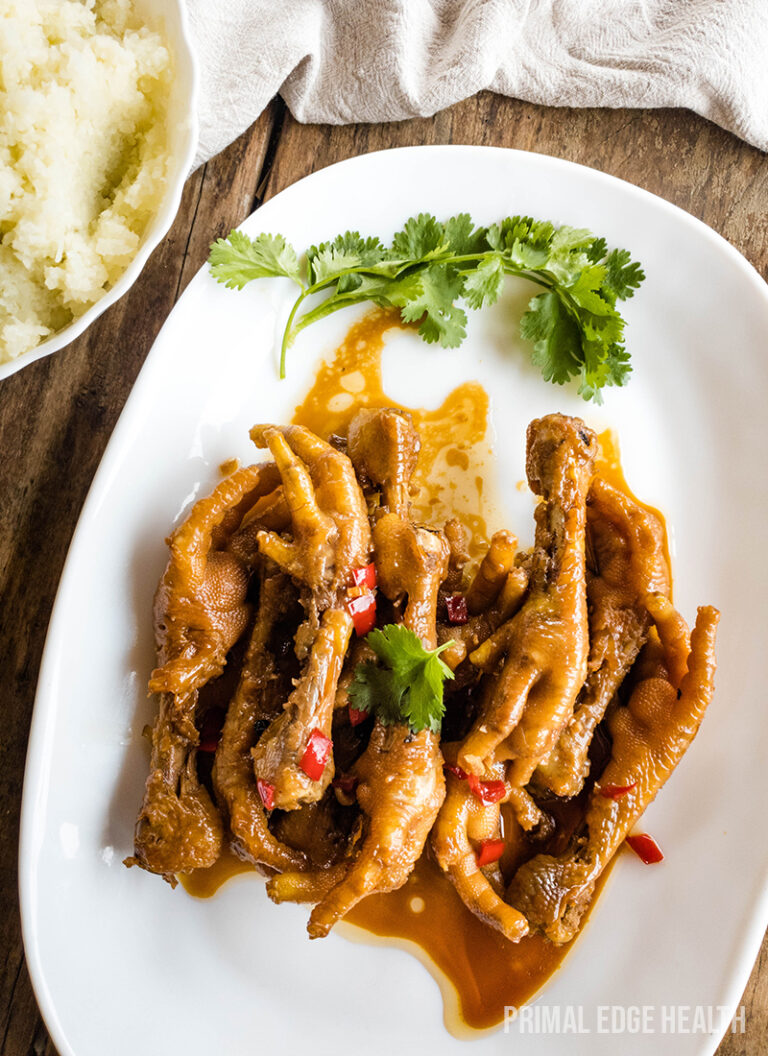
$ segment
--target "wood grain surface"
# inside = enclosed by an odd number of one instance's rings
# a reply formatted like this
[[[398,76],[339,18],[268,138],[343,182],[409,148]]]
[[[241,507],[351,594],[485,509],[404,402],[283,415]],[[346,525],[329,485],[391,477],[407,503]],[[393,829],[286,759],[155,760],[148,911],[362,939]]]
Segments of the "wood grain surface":
[[[2,600],[0,666],[3,708],[0,724],[0,954],[0,1056],[52,1056],[56,1053],[39,1015],[24,961],[18,909],[16,861],[24,759],[40,659],[58,579],[83,501],[118,416],[157,333],[186,284],[205,261],[210,242],[243,220],[254,208],[306,174],[353,155],[395,146],[441,143],[482,144],[511,147],[559,156],[612,174],[653,191],[705,221],[738,248],[765,278],[768,274],[768,157],[690,112],[548,109],[484,93],[429,118],[389,124],[335,127],[298,125],[278,99],[235,143],[189,178],[175,224],[129,293],[69,347],[0,383],[0,590]],[[763,1056],[768,1050],[768,940],[763,947],[744,995],[746,1032],[725,1034],[717,1056]],[[137,1053],[156,1056],[144,1042],[137,1008]],[[666,1037],[659,1053],[674,1055],[674,1039]]]

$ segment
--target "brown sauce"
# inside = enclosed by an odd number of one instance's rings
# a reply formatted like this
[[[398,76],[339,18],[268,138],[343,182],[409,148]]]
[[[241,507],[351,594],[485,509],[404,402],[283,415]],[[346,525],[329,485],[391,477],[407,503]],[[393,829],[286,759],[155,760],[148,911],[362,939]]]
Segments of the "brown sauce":
[[[365,943],[372,936],[392,940],[417,955],[438,981],[443,995],[445,1026],[456,1037],[470,1037],[501,1024],[508,1006],[520,1007],[535,994],[560,965],[573,943],[558,947],[539,935],[528,935],[515,945],[472,915],[444,875],[425,852],[404,886],[397,891],[369,896],[349,913],[340,927],[348,938]],[[193,897],[210,898],[232,877],[257,870],[228,851],[213,866],[178,877],[183,887]],[[599,880],[593,904],[610,870],[606,869]]]
[[[369,896],[349,913],[344,920],[377,936],[415,943],[427,956],[426,964],[442,985],[445,1024],[451,1033],[458,1036],[495,1027],[504,1019],[505,1007],[519,1007],[529,1000],[560,965],[571,944],[559,948],[540,935],[530,935],[515,944],[481,921],[467,909],[451,884],[428,855],[424,853],[404,886],[397,891]]]
[[[665,519],[660,510],[644,502],[634,494],[625,477],[621,461],[618,436],[613,429],[608,429],[598,434],[599,448],[599,453],[596,463],[596,473],[614,487],[628,495],[640,506],[658,518],[662,528],[664,554],[670,573],[672,566],[669,548],[669,539]],[[673,584],[670,577],[670,597],[672,597]]]
[[[470,552],[474,558],[485,552],[488,540],[487,511],[492,502],[488,494],[489,482],[493,480],[492,453],[487,437],[489,399],[483,387],[478,382],[465,382],[451,392],[439,407],[433,410],[405,407],[387,395],[383,388],[381,360],[386,332],[401,326],[397,314],[377,309],[366,315],[351,329],[331,360],[320,366],[312,388],[294,414],[293,422],[304,425],[325,439],[333,434],[345,436],[352,417],[362,407],[398,407],[410,413],[421,440],[418,464],[413,479],[412,515],[417,522],[438,525],[453,517],[460,519],[470,533]]]
[[[205,868],[199,868],[185,874],[179,874],[178,879],[184,889],[192,896],[202,899],[212,897],[230,878],[243,873],[254,873],[258,870],[251,864],[242,860],[229,850],[225,850],[222,855],[212,866]]]
[[[507,1006],[520,1006],[531,999],[562,962],[571,944],[559,947],[538,935],[529,935],[515,945],[473,915],[425,851],[405,885],[399,891],[369,896],[348,914],[342,926],[349,937],[364,941],[372,935],[402,944],[422,960],[438,980],[444,997],[446,1026],[454,1036],[471,1036],[502,1023]],[[397,406],[409,411],[423,442],[414,481],[413,519],[435,525],[457,516],[470,531],[472,556],[479,557],[487,548],[488,481],[493,479],[490,447],[487,438],[489,400],[478,382],[467,382],[454,389],[436,410],[405,408],[383,390],[381,362],[386,332],[399,324],[395,315],[378,309],[353,326],[332,359],[320,366],[314,384],[292,419],[322,436],[345,436],[351,419],[359,407]],[[256,870],[228,852],[214,865],[179,878],[189,895],[208,898],[233,876]],[[598,471],[611,483],[631,494],[622,473],[615,434],[609,431],[600,435],[601,451]],[[598,885],[598,891],[608,874],[606,869]]]

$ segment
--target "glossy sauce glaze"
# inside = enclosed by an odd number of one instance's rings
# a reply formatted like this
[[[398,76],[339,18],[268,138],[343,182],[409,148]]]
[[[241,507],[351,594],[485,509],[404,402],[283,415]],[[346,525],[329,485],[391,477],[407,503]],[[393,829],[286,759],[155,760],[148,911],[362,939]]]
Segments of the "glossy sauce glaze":
[[[655,516],[659,521],[662,530],[664,555],[671,574],[672,565],[669,548],[669,540],[665,518],[659,509],[644,502],[634,494],[626,480],[620,456],[620,450],[618,437],[615,431],[610,428],[598,434],[599,452],[595,465],[596,473],[614,487],[628,495],[640,506]],[[670,574],[670,599],[673,599],[673,582]]]
[[[383,388],[381,364],[385,333],[401,325],[397,314],[382,309],[369,313],[353,326],[333,357],[319,368],[314,384],[293,417],[293,422],[304,425],[324,438],[334,435],[345,436],[352,417],[362,407],[397,407],[409,412],[421,440],[418,462],[413,478],[412,515],[415,522],[440,525],[454,516],[469,529],[471,556],[480,556],[487,547],[486,513],[489,505],[488,484],[493,478],[492,453],[487,437],[489,399],[483,387],[478,382],[466,382],[455,388],[436,410],[407,407],[388,396]]]
[[[558,947],[539,935],[531,935],[514,944],[483,923],[469,911],[426,851],[403,887],[391,893],[371,895],[352,910],[341,926],[348,937],[366,940],[359,930],[400,943],[413,943],[427,956],[422,958],[441,986],[445,1004],[444,1013],[446,1027],[455,1036],[465,1036],[497,1026],[504,1019],[505,1007],[523,1005],[557,969],[572,944]],[[233,876],[257,871],[228,851],[213,866],[178,877],[184,889],[196,898],[209,898]],[[357,936],[347,926],[354,925]]]
[[[386,332],[401,323],[390,313],[379,310],[370,313],[352,327],[336,354],[319,368],[315,382],[292,419],[323,437],[346,436],[350,420],[360,407],[397,406],[409,412],[423,441],[414,478],[413,517],[418,522],[438,525],[455,516],[469,529],[472,557],[479,557],[488,546],[486,518],[489,502],[486,482],[492,478],[491,450],[487,438],[489,400],[485,390],[476,382],[467,382],[454,389],[436,410],[406,408],[389,397],[383,389],[381,360]],[[455,1036],[466,1036],[499,1025],[508,1006],[518,1007],[528,1001],[559,966],[572,944],[558,947],[539,935],[527,936],[515,945],[472,915],[426,850],[405,885],[399,891],[369,896],[348,914],[343,925],[354,925],[359,938],[362,931],[399,943],[415,945],[442,987],[446,1026]],[[231,877],[255,869],[228,852],[213,866],[179,878],[185,889],[194,897],[209,898]],[[616,486],[628,491],[620,466],[616,441],[611,432],[600,436],[602,452],[598,471]],[[558,826],[564,839],[581,810],[573,803],[564,805],[565,816]]]

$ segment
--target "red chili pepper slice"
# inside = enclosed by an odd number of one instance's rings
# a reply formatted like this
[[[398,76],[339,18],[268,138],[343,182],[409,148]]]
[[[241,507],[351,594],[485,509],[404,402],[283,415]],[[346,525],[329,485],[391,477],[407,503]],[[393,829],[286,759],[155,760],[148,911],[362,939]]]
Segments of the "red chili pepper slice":
[[[504,852],[505,846],[504,840],[500,839],[490,839],[480,842],[476,857],[478,867],[482,868],[499,860]]]
[[[460,767],[450,764],[444,764],[444,770],[452,774],[461,780],[466,780],[473,794],[487,805],[501,801],[506,795],[506,786],[504,781],[500,780],[482,781],[476,775],[467,773]]]
[[[372,593],[367,593],[357,597],[348,598],[346,605],[348,611],[352,619],[355,630],[358,636],[364,636],[374,628],[376,620],[376,596]]]
[[[484,804],[488,805],[499,802],[504,798],[507,792],[505,782],[501,780],[480,781],[475,776],[474,783],[471,779],[474,775],[470,775],[469,781],[473,792]]]
[[[357,709],[350,705],[348,707],[350,726],[356,726],[360,724],[370,717],[370,712],[363,709]]]
[[[621,786],[610,784],[601,785],[599,788],[599,794],[605,798],[618,799],[637,788],[636,782],[632,784]]]
[[[360,587],[367,587],[371,589],[375,588],[377,584],[377,580],[375,564],[372,562],[366,566],[352,570],[351,577],[354,585]]]
[[[452,774],[461,780],[467,780],[468,774],[459,767],[455,765],[444,763],[444,770]]]
[[[339,777],[334,778],[331,783],[334,788],[337,788],[344,793],[350,795],[354,792],[359,782],[359,778],[354,775],[344,775]]]
[[[628,835],[624,840],[645,864],[655,864],[663,861],[664,855],[655,840],[648,834]]]
[[[198,751],[205,753],[215,753],[220,740],[225,716],[223,709],[215,706],[206,711],[201,724]]]
[[[305,751],[300,762],[300,767],[311,780],[316,781],[320,780],[331,752],[332,742],[319,728],[315,728],[310,735]]]
[[[455,594],[450,596],[446,597],[446,606],[448,621],[452,624],[458,625],[467,623],[468,619],[468,611],[466,597],[462,594]]]
[[[268,810],[272,810],[274,806],[275,787],[271,784],[261,779],[257,779],[257,790],[264,806]]]

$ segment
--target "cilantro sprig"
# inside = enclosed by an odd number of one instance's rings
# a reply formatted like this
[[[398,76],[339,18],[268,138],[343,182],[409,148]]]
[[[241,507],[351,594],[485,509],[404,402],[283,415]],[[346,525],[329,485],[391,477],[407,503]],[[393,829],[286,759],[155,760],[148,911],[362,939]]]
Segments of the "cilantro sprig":
[[[398,310],[403,321],[419,324],[418,331],[425,341],[449,348],[459,346],[466,336],[467,315],[461,303],[476,311],[499,300],[507,274],[527,278],[544,289],[531,299],[520,323],[520,334],[533,345],[532,358],[546,380],[561,384],[578,377],[581,397],[600,403],[604,385],[625,385],[631,370],[624,342],[625,321],[615,305],[631,297],[646,276],[627,250],[608,250],[605,240],[585,230],[515,215],[488,227],[475,227],[468,214],[459,214],[443,223],[427,213],[409,219],[388,248],[377,238],[348,232],[308,249],[301,264],[294,248],[281,235],[261,234],[254,239],[236,230],[212,245],[209,260],[213,276],[228,287],[240,289],[255,278],[283,276],[301,287],[286,324],[281,347],[280,376],[284,378],[287,351],[299,331],[341,308],[367,301]],[[325,298],[308,306],[307,299],[323,294]]]
[[[380,662],[366,661],[357,665],[348,693],[351,706],[358,710],[371,712],[385,725],[407,723],[414,733],[427,729],[439,734],[445,709],[443,698],[443,681],[454,678],[453,672],[440,658],[439,654],[453,643],[448,642],[434,650],[427,650],[414,632],[400,624],[389,624],[380,630],[376,629],[366,636],[366,642],[376,654]]]

